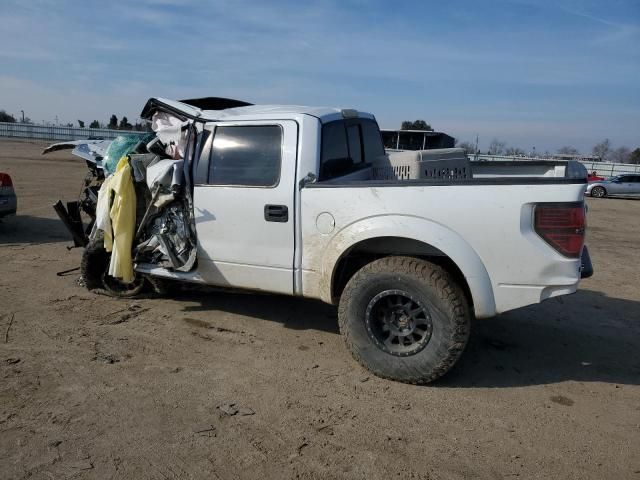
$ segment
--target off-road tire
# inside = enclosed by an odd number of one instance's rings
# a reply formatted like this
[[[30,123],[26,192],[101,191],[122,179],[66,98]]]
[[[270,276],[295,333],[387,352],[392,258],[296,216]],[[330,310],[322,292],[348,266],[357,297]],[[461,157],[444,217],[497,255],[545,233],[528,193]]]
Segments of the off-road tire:
[[[136,284],[135,288],[118,288],[117,282],[107,282],[106,279],[111,255],[104,249],[104,242],[102,238],[95,238],[86,246],[81,259],[81,273],[85,287],[89,290],[94,290],[99,289],[111,296],[123,298],[132,298],[138,296],[148,287],[148,283],[147,279],[136,274]]]
[[[104,288],[102,278],[103,274],[108,267],[109,261],[109,255],[104,248],[103,239],[90,241],[85,248],[81,260],[81,273],[85,287],[89,290],[100,289]]]
[[[349,281],[341,295],[338,314],[340,330],[348,348],[358,362],[377,376],[402,382],[416,384],[425,384],[433,381],[447,373],[461,356],[469,339],[471,314],[468,302],[463,291],[450,275],[443,268],[421,259],[396,256],[383,258],[372,262],[360,269]],[[408,356],[399,356],[388,353],[378,346],[367,329],[365,322],[367,306],[375,297],[383,292],[397,289],[404,291],[422,302],[431,314],[432,328],[431,338],[421,350]]]
[[[597,187],[593,187],[590,193],[591,197],[600,198],[604,198],[607,194],[607,192],[605,188],[600,186],[595,186]]]

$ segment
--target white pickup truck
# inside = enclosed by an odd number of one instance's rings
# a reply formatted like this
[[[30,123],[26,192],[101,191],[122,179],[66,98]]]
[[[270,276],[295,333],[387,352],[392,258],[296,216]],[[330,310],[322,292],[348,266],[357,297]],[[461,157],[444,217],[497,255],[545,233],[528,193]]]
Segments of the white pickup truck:
[[[171,219],[165,218],[151,233],[138,214],[139,235],[132,248],[159,231],[194,237],[195,261],[185,268],[151,259],[159,256],[136,254],[134,258],[138,281],[157,278],[307,297],[338,305],[339,328],[351,353],[364,366],[381,377],[412,383],[428,383],[443,375],[456,363],[467,343],[473,318],[486,318],[553,297],[574,293],[581,278],[593,272],[584,243],[586,170],[570,162],[475,164],[455,150],[429,151],[385,155],[375,116],[360,111],[296,106],[232,106],[211,111],[171,100],[150,99],[141,115],[149,120],[159,113],[178,120],[185,139],[182,188],[188,210],[173,222],[191,222],[191,227],[171,228]],[[112,291],[117,282],[88,261],[82,269],[92,288],[102,280]],[[86,251],[95,253],[102,245],[93,243]]]

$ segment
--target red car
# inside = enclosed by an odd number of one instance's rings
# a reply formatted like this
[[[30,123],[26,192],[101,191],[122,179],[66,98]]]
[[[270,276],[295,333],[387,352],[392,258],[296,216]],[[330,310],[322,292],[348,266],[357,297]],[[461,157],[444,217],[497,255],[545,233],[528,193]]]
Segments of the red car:
[[[0,172],[0,218],[5,216],[14,215],[16,212],[17,206],[17,202],[12,180],[9,174]]]

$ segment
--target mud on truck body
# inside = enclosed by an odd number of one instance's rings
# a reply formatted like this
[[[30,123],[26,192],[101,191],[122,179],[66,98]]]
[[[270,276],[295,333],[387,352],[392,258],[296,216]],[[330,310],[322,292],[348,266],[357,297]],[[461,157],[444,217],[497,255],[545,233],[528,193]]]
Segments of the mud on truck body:
[[[181,102],[151,98],[141,115],[152,122],[154,135],[132,146],[123,156],[132,173],[136,203],[131,249],[134,279],[113,278],[113,258],[104,246],[104,233],[94,224],[85,229],[76,212],[70,215],[61,203],[57,209],[85,250],[81,269],[87,288],[101,288],[117,296],[131,296],[165,281],[191,282],[315,298],[338,306],[339,328],[353,357],[378,376],[411,383],[427,383],[444,375],[464,352],[473,318],[484,318],[575,291],[581,278],[593,273],[584,241],[586,170],[576,162],[473,164],[460,149],[385,153],[375,116],[355,110],[318,107],[253,105],[222,99]],[[87,197],[95,197],[108,164],[108,145],[88,142],[59,144],[81,149],[94,171],[87,182]],[[95,205],[85,197],[83,210],[95,219]]]

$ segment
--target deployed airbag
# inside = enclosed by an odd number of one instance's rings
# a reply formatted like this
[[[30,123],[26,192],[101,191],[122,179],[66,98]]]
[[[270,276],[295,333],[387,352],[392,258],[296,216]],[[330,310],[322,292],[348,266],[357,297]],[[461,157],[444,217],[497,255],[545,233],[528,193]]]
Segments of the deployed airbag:
[[[188,131],[186,127],[190,123],[187,121],[182,121],[176,117],[165,112],[155,112],[152,118],[152,129],[160,140],[166,147],[165,153],[174,159],[179,159],[183,158],[185,149]]]

